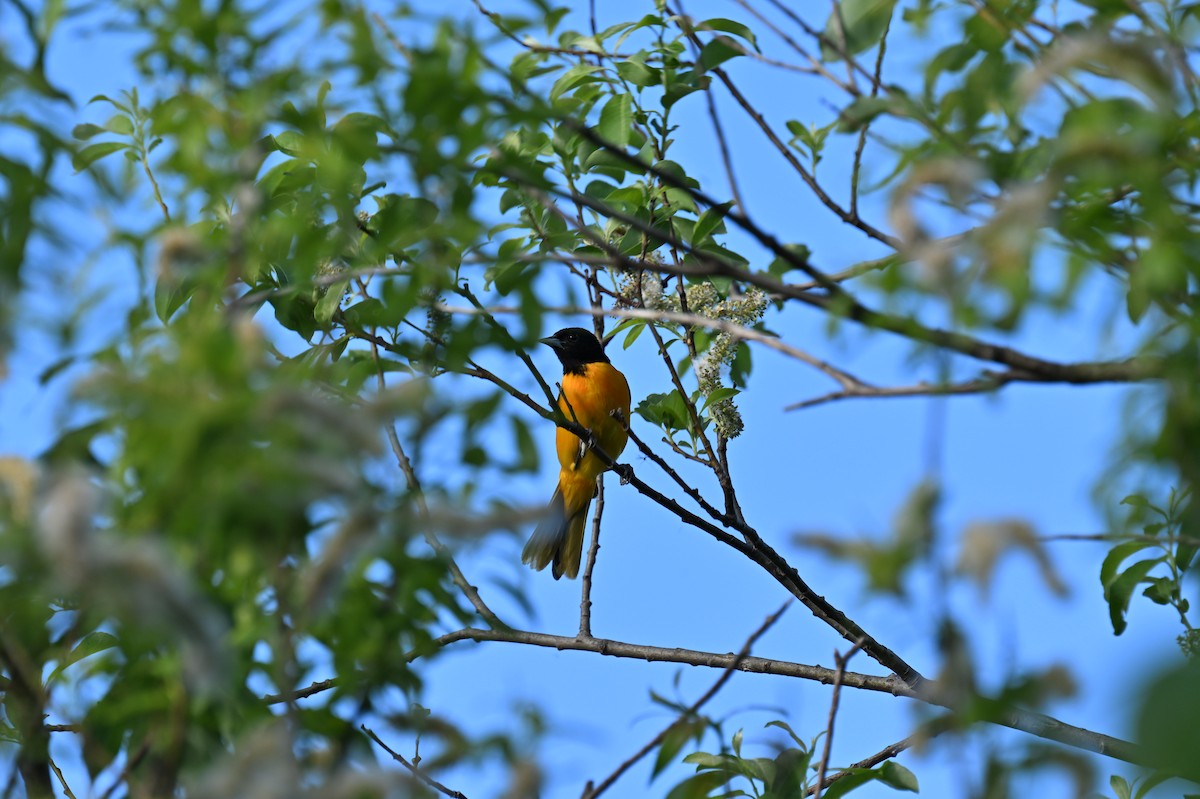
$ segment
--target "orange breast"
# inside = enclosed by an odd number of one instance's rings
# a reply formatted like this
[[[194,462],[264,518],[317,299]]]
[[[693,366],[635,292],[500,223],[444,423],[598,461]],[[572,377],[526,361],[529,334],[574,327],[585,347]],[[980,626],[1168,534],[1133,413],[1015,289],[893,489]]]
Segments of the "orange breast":
[[[617,410],[628,425],[630,410],[630,391],[624,375],[608,363],[586,364],[584,375],[567,374],[563,376],[559,406],[564,415],[592,431],[600,448],[612,458],[618,457],[626,445],[627,435],[621,425],[611,414]],[[556,449],[563,471],[579,471],[592,480],[607,467],[591,452],[579,460],[580,440],[571,432],[559,427],[556,439]]]

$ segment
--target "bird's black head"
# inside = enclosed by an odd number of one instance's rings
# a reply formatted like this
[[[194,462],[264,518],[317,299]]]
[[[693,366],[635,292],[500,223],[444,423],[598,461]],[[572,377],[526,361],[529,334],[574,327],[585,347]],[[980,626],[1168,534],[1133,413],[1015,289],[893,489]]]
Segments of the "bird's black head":
[[[561,329],[551,336],[540,340],[541,342],[551,347],[555,352],[563,366],[565,374],[582,373],[586,364],[601,362],[606,363],[610,362],[600,342],[593,333],[583,328],[574,327]]]

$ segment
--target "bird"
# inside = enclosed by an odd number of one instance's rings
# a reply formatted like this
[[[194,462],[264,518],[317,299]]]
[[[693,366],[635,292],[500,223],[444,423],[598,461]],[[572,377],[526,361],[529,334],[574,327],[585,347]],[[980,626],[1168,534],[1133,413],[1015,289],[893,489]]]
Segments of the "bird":
[[[563,329],[539,341],[553,349],[563,367],[563,376],[557,404],[563,415],[591,432],[594,444],[613,460],[620,455],[626,445],[631,396],[626,377],[612,365],[599,339],[587,329],[573,327]],[[596,490],[596,478],[609,467],[574,433],[562,427],[556,429],[556,448],[560,469],[557,486],[545,513],[523,549],[522,562],[539,571],[552,563],[552,573],[556,580],[565,575],[571,580],[578,575],[588,511]]]

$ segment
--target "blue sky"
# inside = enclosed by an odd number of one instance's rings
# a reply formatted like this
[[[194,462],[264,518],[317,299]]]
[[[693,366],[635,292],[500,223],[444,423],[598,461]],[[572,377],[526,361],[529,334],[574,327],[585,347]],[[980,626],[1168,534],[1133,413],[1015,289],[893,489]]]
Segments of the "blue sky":
[[[942,607],[968,627],[983,685],[991,687],[1016,674],[1066,663],[1079,683],[1079,693],[1047,709],[1061,720],[1118,736],[1129,736],[1128,717],[1143,674],[1176,656],[1171,612],[1135,600],[1128,632],[1114,638],[1097,578],[1103,545],[1071,542],[1047,545],[1072,593],[1064,601],[1047,590],[1029,558],[1004,561],[988,597],[967,582],[945,587],[927,573],[910,580],[911,599],[898,601],[867,594],[859,573],[790,544],[793,533],[819,531],[845,536],[885,534],[895,511],[935,462],[944,488],[938,556],[948,566],[957,554],[957,535],[973,519],[1026,518],[1040,534],[1103,532],[1107,526],[1092,494],[1127,420],[1128,390],[1120,387],[1014,386],[991,398],[856,400],[788,414],[782,406],[830,389],[826,378],[780,355],[758,348],[752,388],[738,399],[748,428],[730,448],[734,474],[749,521],[826,597],[930,677],[940,664],[929,642]],[[715,671],[500,644],[457,643],[427,669],[424,706],[476,733],[516,728],[514,708],[524,701],[541,705],[552,727],[541,752],[551,780],[545,796],[577,795],[585,779],[600,779],[672,719],[648,702],[649,691],[693,701],[719,676]],[[609,477],[602,553],[593,594],[594,635],[630,642],[732,652],[786,597],[766,575]],[[66,421],[57,413],[74,371],[44,387],[36,376],[63,353],[43,323],[62,305],[60,291],[102,289],[101,305],[78,346],[113,334],[118,311],[128,303],[133,267],[124,256],[86,259],[103,235],[106,208],[60,207],[81,258],[48,262],[32,274],[8,378],[0,387],[0,454],[35,456]],[[804,241],[831,271],[880,253],[821,209],[722,92],[716,95],[733,143],[749,211],[786,241]],[[760,754],[780,736],[762,724],[782,717],[806,738],[824,728],[830,689],[783,678],[738,673],[707,709],[727,719],[726,734],[745,727],[747,748]],[[488,580],[512,577],[522,541],[501,536],[462,552],[461,564],[502,616],[531,629],[571,636],[578,625],[578,584],[521,571],[538,616],[530,623]],[[824,318],[812,311],[789,311],[766,321],[786,338],[881,384],[913,382],[915,368],[905,341],[847,325],[831,343]],[[49,75],[78,101],[78,121],[103,121],[103,111],[82,106],[92,94],[114,94],[136,84],[129,36],[94,31],[86,42],[70,29],[50,52]],[[845,691],[832,753],[835,765],[857,760],[912,732],[917,706],[891,696]],[[979,777],[980,741],[1011,751],[1028,737],[989,728],[899,759],[918,774],[924,796],[964,796]],[[1034,315],[1014,343],[1050,357],[1093,357],[1112,288],[1097,278],[1069,318]],[[797,605],[757,644],[756,655],[829,666],[848,645]],[[734,63],[731,68],[772,120],[805,114],[826,123],[833,113],[775,73]],[[725,194],[724,178],[698,95],[680,106],[684,122],[676,156],[713,194]],[[629,377],[635,401],[665,387],[644,337],[627,353],[614,344],[613,360]],[[541,434],[543,473],[483,486],[532,505],[549,497],[553,481],[551,431]],[[447,772],[441,781],[473,798],[499,794],[502,777],[494,767]],[[608,793],[615,797],[660,794],[690,769],[678,766],[648,793],[649,759]],[[1022,792],[1065,796],[1068,785],[1061,773],[1043,772]],[[649,3],[601,3],[601,25],[649,11]],[[692,15],[740,16],[734,3],[690,2]],[[660,488],[666,482],[630,448],[624,459]],[[885,193],[864,202],[864,214],[883,225]],[[1101,786],[1109,773],[1132,773],[1123,763],[1096,759]],[[822,176],[846,172],[845,156],[834,152],[821,167]],[[899,63],[918,63],[927,53],[916,47],[888,54]],[[62,164],[56,177],[79,191],[85,183]],[[544,375],[557,371],[551,351],[534,354]],[[885,787],[866,787],[855,796],[891,795]],[[474,14],[466,2],[447,6],[451,14]],[[879,673],[861,654],[851,668]],[[0,5],[0,25],[13,25],[13,13]],[[74,278],[65,288],[55,284],[54,273]],[[534,381],[522,374],[516,387],[531,390]],[[583,27],[587,19],[576,15],[565,25]],[[1114,344],[1130,340],[1118,329]]]

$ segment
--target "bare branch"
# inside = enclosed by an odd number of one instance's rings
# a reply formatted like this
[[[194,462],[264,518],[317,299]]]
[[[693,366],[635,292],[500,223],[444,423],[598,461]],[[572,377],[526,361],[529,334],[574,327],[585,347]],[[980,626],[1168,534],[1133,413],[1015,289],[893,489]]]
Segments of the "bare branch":
[[[444,795],[453,799],[467,799],[466,795],[458,791],[449,788],[418,769],[414,764],[389,747],[370,729],[364,725],[360,725],[361,731],[398,762],[408,769],[412,775]]]
[[[438,637],[437,644],[443,646],[462,641],[516,643],[560,650],[583,651],[612,657],[728,669],[733,663],[736,671],[765,674],[805,679],[828,685],[833,684],[835,669],[746,655],[739,660],[734,653],[714,653],[695,650],[635,644],[602,638],[585,639],[512,629],[494,630],[479,628],[466,628]],[[894,676],[884,677],[853,672],[844,672],[842,686],[910,698],[921,699],[920,695]]]
[[[1128,541],[1137,541],[1162,544],[1181,544],[1200,547],[1200,538],[1188,536],[1149,535],[1116,533],[1101,533],[1097,534],[1054,534],[1042,536],[1038,536],[1037,540],[1044,542],[1067,541],[1086,541],[1112,544]]]
[[[675,311],[627,308],[549,307],[544,310],[565,315],[585,314],[626,319],[643,319],[649,321],[665,321],[722,332],[737,339],[756,342],[802,362],[822,372],[843,386],[846,390],[871,389],[870,385],[826,362],[769,334],[723,319],[716,319],[695,314]],[[514,306],[492,306],[472,308],[439,304],[436,309],[447,313],[471,315],[488,314],[520,314],[520,309]]]
[[[733,653],[719,654],[683,649],[640,645],[599,638],[584,639],[515,630],[490,630],[469,628],[450,633],[437,639],[439,646],[465,640],[478,641],[497,641],[538,646],[559,650],[588,651],[607,656],[726,669],[737,659]],[[1018,708],[1003,710],[987,721],[1072,747],[1135,764],[1148,765],[1151,756],[1135,743],[1064,723],[1044,714]],[[836,673],[834,669],[791,662],[746,656],[736,666],[736,670],[812,680],[824,684],[832,684]],[[912,689],[894,676],[882,677],[846,671],[841,678],[841,686],[916,699],[931,705],[944,706],[933,691]]]
[[[336,687],[338,681],[335,677],[320,681],[315,681],[305,688],[292,691],[269,694],[262,697],[264,704],[277,704],[306,698]]]
[[[48,759],[49,765],[59,782],[64,794],[67,799],[77,799],[70,788],[62,772],[53,759]]]
[[[484,620],[492,627],[506,626],[484,601],[480,595],[477,588],[468,581],[447,548],[427,524],[422,524],[423,537],[439,556],[445,561],[452,580]],[[395,424],[389,422],[385,427],[385,432],[398,465],[405,478],[409,490],[413,495],[423,520],[428,520],[429,511],[418,476],[400,441]],[[372,341],[371,346],[373,359],[376,366],[377,385],[381,391],[386,390],[387,386],[377,344]]]
[[[857,643],[844,655],[840,654],[835,649],[834,654],[836,669],[833,686],[830,709],[826,726],[823,752],[817,774],[815,796],[819,799],[831,753],[835,722],[840,700],[840,691],[847,664],[860,647]]]
[[[679,475],[677,471],[638,437],[631,428],[627,428],[629,437],[643,454],[655,463],[669,476],[675,481],[678,486],[715,520],[727,525],[731,524],[727,515],[718,510],[704,499],[700,491],[688,483]]]
[[[1047,382],[1038,378],[1017,371],[997,372],[985,370],[980,377],[960,383],[946,383],[942,384],[921,382],[910,386],[878,387],[865,384],[839,391],[833,392],[785,406],[784,411],[792,411],[809,408],[838,400],[854,398],[885,398],[927,396],[940,396],[985,393],[992,392],[1011,382]]]
[[[126,762],[121,772],[114,781],[102,795],[100,799],[111,799],[118,787],[127,782],[130,775],[138,766],[148,753],[150,749],[151,739],[146,736],[136,751],[126,757]]]
[[[860,130],[858,140],[853,158],[850,186],[850,193],[849,210],[852,215],[858,216],[859,183],[863,155],[871,121],[867,121]],[[890,14],[879,44],[874,71],[874,78],[870,92],[871,97],[877,96],[881,80],[883,62],[886,50],[887,38],[891,25]],[[841,11],[840,3],[836,6]]]
[[[734,0],[737,4],[757,19],[792,48],[797,53],[809,62],[810,67],[807,71],[819,75],[850,94],[855,96],[857,90],[830,72],[820,60],[816,58],[777,25],[744,0]]]
[[[581,581],[580,626],[578,634],[580,638],[588,638],[592,637],[591,626],[591,609],[592,603],[590,597],[592,586],[592,576],[600,546],[599,542],[601,522],[605,505],[603,478],[603,473],[596,477],[596,503],[592,521],[592,536]]]

